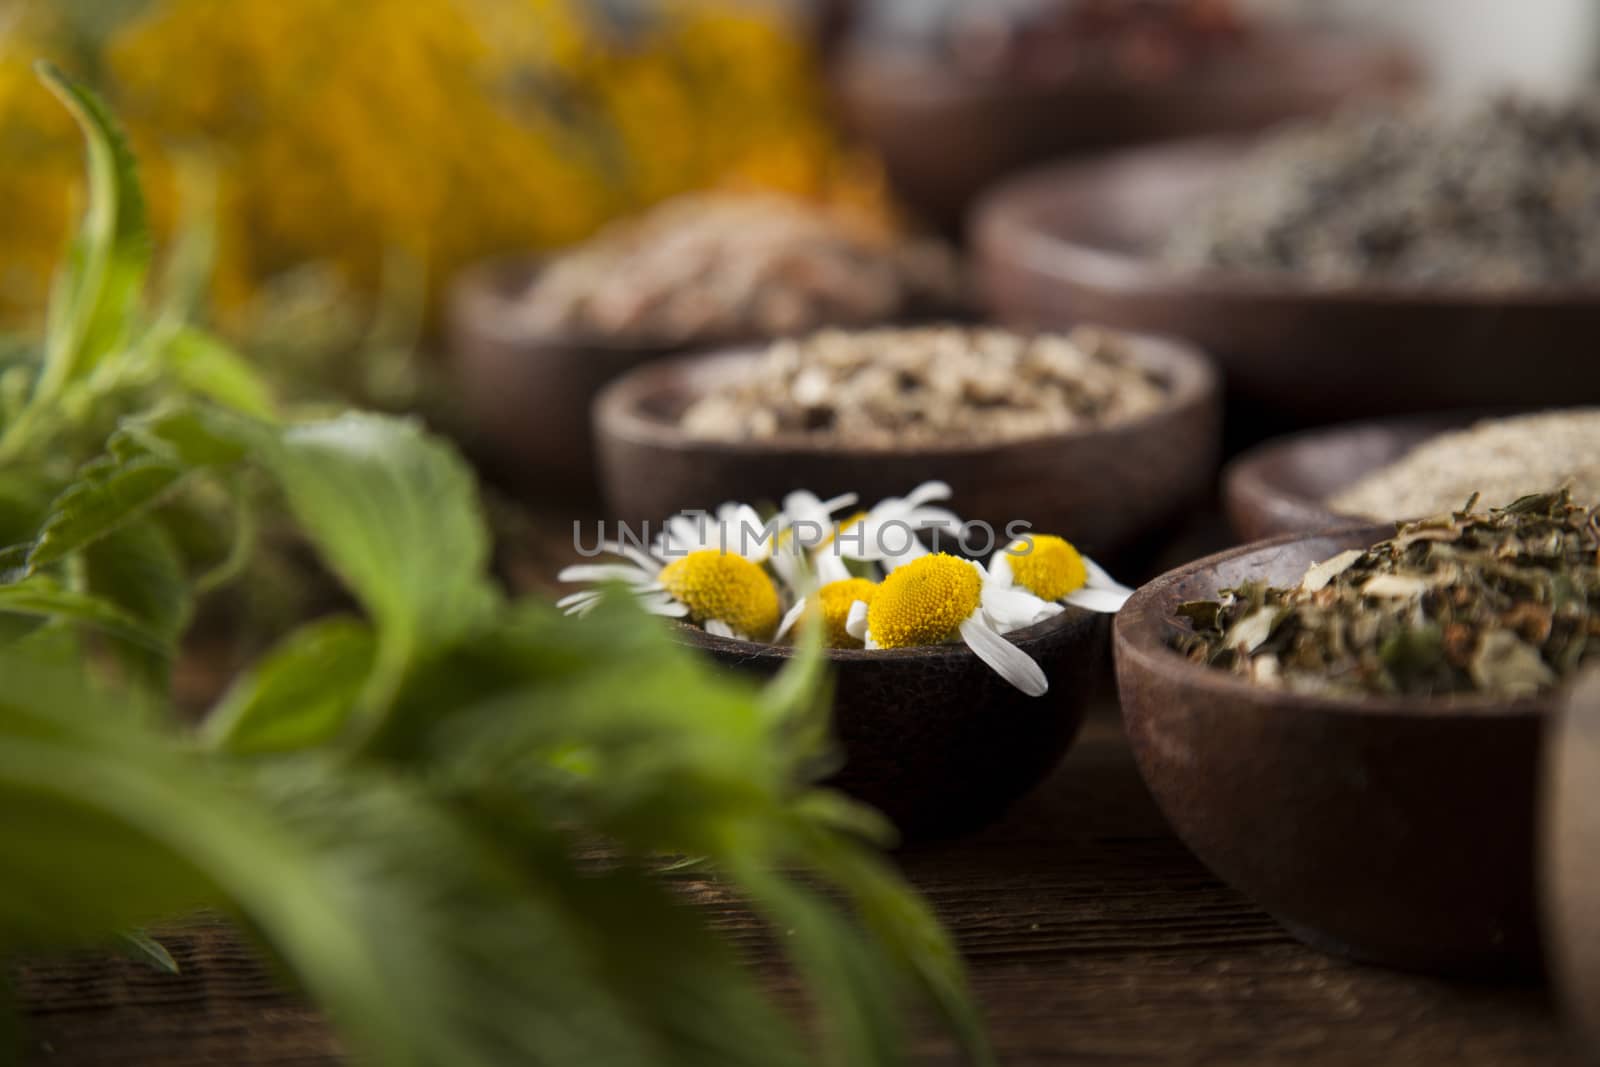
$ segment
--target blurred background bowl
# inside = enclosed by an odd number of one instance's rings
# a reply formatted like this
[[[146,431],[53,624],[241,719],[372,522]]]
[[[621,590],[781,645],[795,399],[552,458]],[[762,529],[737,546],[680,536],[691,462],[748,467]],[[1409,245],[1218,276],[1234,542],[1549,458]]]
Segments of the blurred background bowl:
[[[887,815],[906,840],[925,840],[970,832],[996,820],[1009,806],[1043,780],[1073,744],[1090,697],[1100,691],[1108,670],[1109,617],[1068,606],[1059,616],[1006,636],[1043,668],[1051,689],[1039,698],[1025,696],[961,644],[892,650],[829,650],[834,680],[833,730],[846,761],[829,783]],[[700,648],[729,669],[773,676],[794,655],[794,648],[716,637],[684,624],[676,629],[682,640]]]
[[[751,365],[759,353],[743,350],[669,360],[639,368],[608,387],[596,401],[595,418],[603,486],[610,517],[628,523],[657,522],[685,509],[711,509],[728,500],[779,502],[790,491],[807,488],[825,498],[845,492],[857,492],[864,506],[904,493],[933,477],[953,487],[952,508],[966,520],[986,522],[998,532],[1017,519],[1033,523],[1034,530],[1066,537],[1088,553],[1110,559],[1162,528],[1210,490],[1217,465],[1221,418],[1218,380],[1207,359],[1192,348],[1153,337],[1128,337],[1130,357],[1170,382],[1170,404],[1145,418],[1081,431],[998,443],[931,449],[866,449],[806,441],[732,442],[692,437],[677,426],[677,419],[695,398]]]
[[[896,197],[927,222],[950,232],[959,230],[969,206],[982,189],[1016,170],[1058,157],[1082,155],[1130,145],[1208,134],[1259,130],[1286,119],[1329,112],[1356,96],[1398,93],[1412,83],[1414,73],[1405,52],[1392,45],[1333,34],[1267,30],[1237,52],[1190,71],[1147,83],[1110,77],[1064,78],[1060,83],[1042,84],[961,73],[944,57],[922,55],[868,39],[848,43],[831,66],[828,83],[841,127],[880,156]]]
[[[1393,464],[1433,436],[1468,427],[1487,413],[1457,413],[1355,423],[1294,434],[1257,445],[1226,464],[1222,480],[1223,503],[1232,529],[1241,541],[1248,542],[1295,533],[1309,533],[1371,519],[1365,516],[1342,515],[1329,508],[1327,500],[1371,473]]]
[[[991,308],[1007,325],[1057,328],[1085,321],[1186,338],[1216,356],[1229,385],[1231,446],[1255,442],[1273,433],[1339,420],[1493,406],[1539,407],[1600,400],[1600,361],[1593,358],[1591,338],[1600,332],[1600,287],[1493,292],[1400,286],[1318,287],[1287,276],[1176,271],[1161,262],[1155,249],[1172,227],[1232,177],[1251,144],[1248,140],[1220,139],[1143,149],[1089,162],[1051,167],[1014,179],[985,197],[974,215],[977,282]]]
[[[1389,537],[1392,527],[1372,526],[1245,546],[1177,569],[1140,589],[1115,620],[1114,647],[1124,720],[1141,774],[1177,834],[1218,876],[1257,902],[1296,936],[1318,948],[1349,957],[1406,969],[1489,976],[1532,972],[1538,968],[1534,856],[1540,746],[1556,697],[1510,703],[1495,699],[1336,698],[1260,686],[1230,673],[1188,661],[1169,645],[1183,629],[1174,614],[1181,602],[1215,598],[1221,590],[1252,580],[1294,586],[1311,564]]]
[[[595,458],[589,408],[602,387],[635,366],[686,350],[684,346],[618,343],[592,338],[565,338],[541,333],[524,322],[518,311],[543,262],[538,257],[514,257],[485,262],[463,271],[450,292],[447,310],[448,345],[468,443],[501,483],[516,491],[546,497],[592,497],[595,492]]]

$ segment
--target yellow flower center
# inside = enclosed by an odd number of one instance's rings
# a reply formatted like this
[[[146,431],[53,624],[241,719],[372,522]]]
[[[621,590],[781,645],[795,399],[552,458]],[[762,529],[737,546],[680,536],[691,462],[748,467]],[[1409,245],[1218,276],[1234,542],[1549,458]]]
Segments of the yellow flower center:
[[[869,605],[868,626],[874,640],[880,648],[901,648],[943,643],[956,637],[961,624],[979,609],[983,578],[970,562],[940,552],[925,556],[892,571],[879,588]]]
[[[1040,535],[1013,543],[1006,549],[1015,583],[1045,601],[1057,601],[1083,587],[1088,579],[1087,567],[1081,555],[1072,544],[1057,536]]]
[[[819,590],[817,596],[820,603],[825,630],[826,642],[832,648],[861,648],[864,642],[850,636],[846,629],[850,608],[854,602],[861,601],[871,605],[879,587],[875,582],[861,578],[851,578],[826,584]]]
[[[738,634],[760,642],[770,640],[777,629],[780,613],[778,594],[770,578],[762,568],[738,556],[713,550],[699,550],[670,562],[660,571],[659,580],[670,595],[689,608],[691,620],[700,624],[715,619],[725,623]]]

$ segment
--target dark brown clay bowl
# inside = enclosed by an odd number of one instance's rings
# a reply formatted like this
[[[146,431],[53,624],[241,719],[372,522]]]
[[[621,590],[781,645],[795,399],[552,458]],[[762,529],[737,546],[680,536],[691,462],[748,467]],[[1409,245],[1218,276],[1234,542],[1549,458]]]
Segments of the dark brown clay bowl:
[[[1600,362],[1593,358],[1591,338],[1600,332],[1600,288],[1490,292],[1399,286],[1318,287],[1288,276],[1173,270],[1155,252],[1163,236],[1201,200],[1235,174],[1250,142],[1222,139],[1145,149],[1088,162],[1053,167],[1019,177],[988,195],[976,211],[973,232],[977,282],[992,311],[1010,325],[1059,327],[1084,321],[1186,338],[1216,356],[1234,394],[1254,418],[1276,429],[1358,418],[1497,406],[1535,407],[1600,401]]]
[[[1553,726],[1548,750],[1544,797],[1544,913],[1547,951],[1567,1013],[1580,1032],[1592,1060],[1600,1063],[1600,674],[1589,674],[1572,689]]]
[[[1034,163],[1124,146],[1208,134],[1258,130],[1290,117],[1330,111],[1355,96],[1372,92],[1394,92],[1411,82],[1411,64],[1393,47],[1323,35],[1271,35],[1233,55],[1178,78],[1145,84],[1126,80],[1078,79],[1047,85],[964,75],[939,58],[914,55],[888,45],[860,42],[845,47],[830,71],[831,93],[841,125],[880,155],[897,197],[933,225],[957,230],[977,193],[1001,177]]]
[[[907,841],[947,837],[975,830],[995,820],[1055,767],[1075,739],[1088,701],[1107,672],[1109,617],[1070,607],[1049,621],[1007,635],[1042,667],[1051,687],[1043,697],[1031,698],[1012,687],[962,644],[899,650],[829,650],[834,677],[834,732],[846,762],[829,783],[886,814]],[[794,648],[715,637],[685,625],[679,631],[683,640],[700,648],[728,668],[763,676],[773,676],[793,655]]]
[[[655,522],[686,508],[713,508],[726,500],[777,501],[794,489],[807,489],[824,496],[856,491],[865,505],[906,492],[929,478],[950,483],[956,513],[1002,532],[1013,520],[1031,521],[1035,530],[1064,535],[1091,554],[1109,557],[1174,518],[1211,487],[1219,451],[1220,403],[1217,377],[1204,357],[1188,347],[1152,338],[1130,338],[1132,355],[1171,381],[1171,404],[1148,417],[1104,428],[990,445],[909,450],[853,449],[810,442],[725,442],[694,439],[676,427],[677,416],[711,385],[747,367],[757,354],[745,349],[640,367],[606,389],[597,401],[595,421],[604,491],[614,518],[628,523]]]
[[[1229,522],[1241,541],[1247,542],[1294,533],[1308,533],[1371,519],[1340,514],[1330,509],[1325,501],[1367,475],[1397,461],[1431,437],[1468,426],[1484,415],[1450,414],[1348,424],[1295,434],[1258,445],[1229,462],[1223,471],[1223,499]]]
[[[1176,606],[1252,579],[1293,586],[1311,563],[1382,540],[1389,527],[1361,527],[1249,545],[1180,568],[1143,587],[1115,619],[1114,646],[1123,716],[1141,774],[1178,835],[1219,877],[1249,896],[1307,944],[1352,958],[1406,969],[1485,976],[1524,975],[1539,967],[1534,868],[1539,749],[1554,698],[1511,703],[1495,700],[1342,699],[1284,692],[1188,661],[1168,646],[1181,627],[1173,618]]]
[[[464,271],[453,286],[448,299],[446,324],[452,371],[473,440],[509,486],[539,495],[593,496],[596,484],[590,406],[601,387],[635,366],[687,350],[683,345],[610,343],[596,339],[562,338],[535,333],[515,314],[520,299],[542,265],[538,258],[522,257],[485,262]]]

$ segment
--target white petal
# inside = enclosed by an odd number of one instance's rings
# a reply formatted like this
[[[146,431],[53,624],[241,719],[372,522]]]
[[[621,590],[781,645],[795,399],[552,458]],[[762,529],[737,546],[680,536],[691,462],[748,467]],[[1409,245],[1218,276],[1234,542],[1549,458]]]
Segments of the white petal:
[[[841,556],[836,553],[831,545],[826,549],[817,555],[814,560],[817,581],[821,586],[849,579],[851,575]]]
[[[1000,633],[1029,626],[1060,613],[1063,609],[1061,605],[1045,601],[1021,589],[985,586],[982,595],[982,610]]]
[[[564,568],[557,574],[557,580],[563,583],[620,581],[633,585],[655,581],[655,576],[629,564],[594,564],[592,565],[575,565]]]
[[[1082,557],[1087,571],[1087,587],[1121,593],[1125,596],[1131,596],[1135,590],[1115,580],[1104,568],[1088,557]]]
[[[886,558],[881,561],[886,571],[891,571],[930,554],[930,550],[919,540],[912,542],[911,546],[904,552]]]
[[[639,602],[642,608],[648,612],[656,615],[677,618],[687,617],[689,613],[689,608],[681,602],[664,593],[640,598]]]
[[[917,508],[928,502],[936,500],[948,500],[952,494],[952,488],[946,483],[935,480],[930,480],[914,488],[904,499],[906,504],[913,508]]]
[[[821,502],[820,506],[828,517],[845,508],[855,505],[859,499],[858,494],[852,492],[839,495]]]
[[[1123,592],[1091,586],[1086,586],[1067,595],[1064,599],[1066,603],[1087,610],[1101,613],[1116,614],[1131,596],[1131,591]]]
[[[567,595],[556,601],[556,608],[564,609],[590,601],[602,598],[604,594],[599,590],[585,590]]]
[[[955,533],[960,531],[963,523],[959,516],[947,509],[937,508],[914,508],[903,518],[916,529],[940,529]]]
[[[774,642],[782,641],[803,615],[808,602],[802,599],[796,602],[785,614],[774,638]]]
[[[643,549],[632,544],[612,542],[606,545],[607,550],[614,554],[624,556],[645,571],[656,574],[664,564],[663,560],[653,558]]]
[[[852,637],[859,640],[866,640],[868,636],[868,606],[866,602],[857,600],[851,604],[846,621],[846,632]]]
[[[987,569],[988,582],[1003,588],[1009,588],[1015,585],[1014,573],[1009,553],[1003,549],[995,552],[991,557]]]
[[[729,638],[733,638],[735,635],[731,627],[726,623],[721,620],[715,619],[710,619],[705,623],[705,627],[706,632],[714,636]]]
[[[973,616],[961,624],[960,632],[968,647],[1003,678],[1027,695],[1035,697],[1043,695],[1048,689],[1048,681],[1043,671],[1031,657],[996,633],[979,618]]]

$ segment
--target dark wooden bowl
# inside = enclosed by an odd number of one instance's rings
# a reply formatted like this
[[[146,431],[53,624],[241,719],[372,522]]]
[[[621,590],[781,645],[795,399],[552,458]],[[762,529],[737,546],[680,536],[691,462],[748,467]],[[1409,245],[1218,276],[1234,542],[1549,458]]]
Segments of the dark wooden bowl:
[[[1366,476],[1398,460],[1432,437],[1467,426],[1484,415],[1451,414],[1356,423],[1295,434],[1258,445],[1229,462],[1223,470],[1223,501],[1230,525],[1243,543],[1294,533],[1310,533],[1356,522],[1371,521],[1369,517],[1342,515],[1330,509],[1324,501]]]
[[[908,842],[963,834],[992,822],[1051,771],[1074,741],[1088,701],[1108,672],[1109,617],[1069,607],[1060,616],[1007,636],[1037,661],[1049,680],[1049,693],[1033,699],[1011,686],[962,644],[897,650],[829,650],[835,686],[833,728],[846,762],[829,783],[886,814]],[[693,627],[680,626],[681,639],[700,648],[726,667],[763,676],[774,675],[791,657],[795,649],[711,636]]]
[[[679,429],[675,421],[691,400],[756,358],[755,351],[734,351],[654,364],[637,369],[607,388],[597,401],[595,421],[605,495],[615,518],[630,523],[655,522],[686,508],[713,508],[724,500],[776,501],[792,490],[806,488],[823,496],[856,491],[865,505],[905,493],[927,479],[940,479],[952,485],[956,513],[1002,532],[1014,519],[1032,522],[1034,530],[1062,534],[1091,554],[1110,556],[1172,519],[1211,487],[1219,450],[1220,410],[1218,380],[1205,358],[1192,349],[1162,340],[1130,337],[1133,356],[1171,381],[1172,402],[1159,412],[1121,425],[990,445],[909,450],[853,449],[809,442],[728,442],[694,439]]]
[[[841,125],[880,156],[897,197],[930,223],[954,231],[977,194],[996,180],[1023,167],[1058,157],[1087,154],[1117,147],[1215,133],[1258,130],[1293,116],[1327,112],[1360,93],[1397,91],[1412,81],[1411,63],[1392,47],[1325,35],[1275,34],[1181,77],[1145,84],[1124,80],[1083,78],[1047,85],[963,75],[938,58],[914,55],[892,45],[860,40],[846,47],[830,68],[831,93]]]
[[[637,365],[688,350],[683,345],[614,343],[600,340],[555,337],[535,333],[517,318],[516,309],[543,262],[534,256],[488,261],[464,270],[449,292],[446,326],[452,369],[474,445],[481,449],[508,486],[542,495],[592,496],[597,484],[589,406],[603,386]]]
[[[1600,331],[1600,287],[1496,292],[1399,286],[1317,287],[1288,276],[1173,270],[1154,251],[1161,239],[1195,204],[1231,178],[1248,152],[1248,141],[1222,139],[1139,150],[1091,162],[1054,167],[1017,178],[986,197],[974,215],[976,281],[993,312],[1012,325],[1059,327],[1084,321],[1187,338],[1216,356],[1243,413],[1272,430],[1347,419],[1496,406],[1537,407],[1600,401],[1600,361],[1593,358],[1591,339]]]
[[[1492,699],[1427,700],[1331,698],[1274,690],[1187,660],[1168,646],[1181,627],[1173,618],[1176,606],[1252,579],[1293,586],[1311,563],[1388,537],[1389,527],[1361,527],[1310,536],[1283,538],[1232,550],[1177,569],[1142,588],[1118,615],[1114,629],[1116,668],[1125,723],[1141,774],[1178,835],[1217,875],[1256,901],[1301,940],[1333,953],[1406,969],[1477,975],[1523,974],[1539,967],[1534,887],[1535,814],[1540,743],[1554,698],[1509,703]]]
[[[1590,1056],[1600,1063],[1600,672],[1592,672],[1574,686],[1553,724],[1546,760],[1543,850],[1545,944],[1567,1012],[1584,1037]]]

